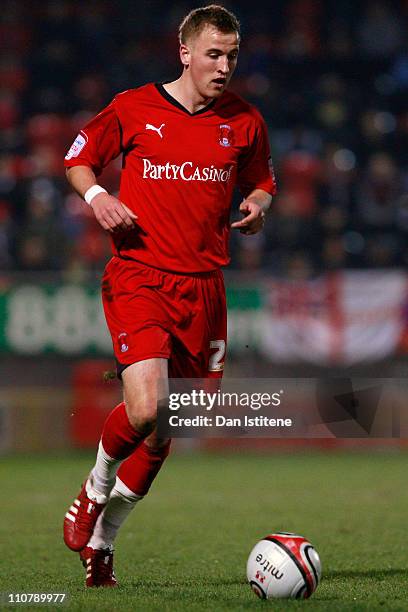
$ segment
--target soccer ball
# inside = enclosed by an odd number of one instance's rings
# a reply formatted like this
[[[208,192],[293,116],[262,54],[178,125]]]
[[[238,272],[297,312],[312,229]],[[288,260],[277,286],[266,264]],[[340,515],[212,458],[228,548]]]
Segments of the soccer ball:
[[[277,598],[293,598],[300,599],[310,597],[316,589],[321,577],[321,565],[319,555],[311,544],[303,537],[292,533],[278,532],[267,536],[258,542],[250,553],[247,564],[247,577],[252,590],[262,599]]]

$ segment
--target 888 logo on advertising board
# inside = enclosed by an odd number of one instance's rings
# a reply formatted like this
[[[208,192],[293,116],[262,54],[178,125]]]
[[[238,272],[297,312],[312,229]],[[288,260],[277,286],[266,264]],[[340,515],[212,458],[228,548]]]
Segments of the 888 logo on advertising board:
[[[55,352],[62,354],[103,353],[108,355],[111,350],[111,341],[106,325],[98,287],[91,289],[74,285],[45,286],[21,285],[9,291],[2,299],[0,322],[3,331],[0,341],[1,350],[26,355],[36,355]]]

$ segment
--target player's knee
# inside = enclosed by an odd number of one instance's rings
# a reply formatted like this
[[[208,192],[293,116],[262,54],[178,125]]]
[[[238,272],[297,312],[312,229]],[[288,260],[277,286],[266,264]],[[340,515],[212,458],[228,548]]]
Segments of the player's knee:
[[[150,451],[160,454],[163,458],[167,457],[170,451],[171,439],[167,438],[159,438],[157,434],[157,430],[156,430],[144,440],[145,445],[147,446]]]
[[[144,402],[138,402],[126,401],[126,408],[129,421],[133,428],[145,435],[150,434],[154,429],[156,425],[157,415],[157,406],[155,402],[148,401]]]

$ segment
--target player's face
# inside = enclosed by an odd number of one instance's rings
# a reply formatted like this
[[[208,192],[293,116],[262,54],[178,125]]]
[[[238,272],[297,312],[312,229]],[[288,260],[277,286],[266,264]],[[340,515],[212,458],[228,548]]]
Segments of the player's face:
[[[228,85],[236,66],[239,48],[239,41],[237,33],[224,33],[211,26],[207,26],[187,45],[181,45],[181,57],[184,64],[188,65],[190,77],[197,92],[204,98],[216,98],[220,96]]]

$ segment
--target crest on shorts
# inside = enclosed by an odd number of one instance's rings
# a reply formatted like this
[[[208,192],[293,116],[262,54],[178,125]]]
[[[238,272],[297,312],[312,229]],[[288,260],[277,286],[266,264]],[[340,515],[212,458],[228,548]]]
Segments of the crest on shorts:
[[[119,347],[120,345],[120,350],[122,353],[127,352],[129,348],[128,339],[128,335],[126,332],[122,332],[118,335]]]
[[[231,146],[233,139],[233,131],[230,125],[226,124],[221,124],[219,128],[219,144],[222,146],[227,147]]]

